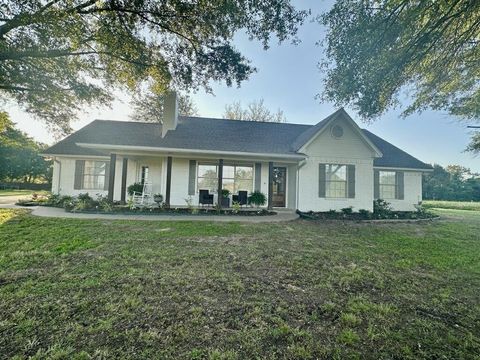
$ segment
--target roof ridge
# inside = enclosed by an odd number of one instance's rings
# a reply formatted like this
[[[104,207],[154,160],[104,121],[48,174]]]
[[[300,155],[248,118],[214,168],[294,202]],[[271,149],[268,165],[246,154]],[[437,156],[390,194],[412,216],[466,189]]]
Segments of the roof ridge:
[[[86,125],[88,125],[94,122],[113,122],[126,123],[145,124],[158,124],[160,123],[144,121],[126,120],[122,120],[104,119],[95,119]]]
[[[286,122],[261,121],[257,120],[230,119],[226,118],[213,117],[195,116],[179,115],[179,117],[186,118],[195,119],[216,120],[231,121],[235,121],[247,123],[259,123],[273,125],[291,125],[298,126],[296,125],[307,126],[315,126],[311,124],[292,123]]]
[[[308,127],[316,126],[313,124],[290,123],[286,122],[273,122],[250,120],[227,119],[225,118],[214,118],[199,116],[193,116],[179,115],[179,118],[186,119],[192,119],[222,121],[234,121],[246,123],[264,124],[273,125],[301,126]],[[145,121],[125,120],[103,119],[97,119],[92,120],[89,124],[85,125],[87,126],[95,122],[110,122],[123,123],[144,124],[150,124],[154,125],[160,123]]]

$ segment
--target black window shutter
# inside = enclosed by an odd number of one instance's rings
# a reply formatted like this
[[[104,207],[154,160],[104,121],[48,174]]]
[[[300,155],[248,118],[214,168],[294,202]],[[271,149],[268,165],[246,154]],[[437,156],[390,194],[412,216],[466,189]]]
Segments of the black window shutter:
[[[374,199],[379,199],[380,195],[379,177],[379,170],[374,170]]]
[[[85,160],[76,160],[75,163],[74,185],[74,189],[77,190],[81,190],[83,187],[84,176]]]
[[[397,172],[396,173],[396,199],[403,200],[404,198],[404,172],[399,172],[401,171]]]
[[[110,162],[105,162],[105,173],[104,190],[107,191],[108,191],[109,187],[110,169]]]
[[[196,175],[196,160],[190,160],[189,163],[189,174],[188,193],[190,195],[195,195],[195,191]]]
[[[325,198],[326,196],[326,164],[319,164],[319,192],[318,196],[321,198]]]
[[[355,165],[347,165],[347,184],[348,198],[355,198]]]

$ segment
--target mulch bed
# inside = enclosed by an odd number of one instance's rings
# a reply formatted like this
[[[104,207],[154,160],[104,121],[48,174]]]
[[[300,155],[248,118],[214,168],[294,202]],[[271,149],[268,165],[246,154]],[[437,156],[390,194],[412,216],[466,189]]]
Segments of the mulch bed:
[[[192,213],[192,209],[184,208],[171,208],[169,209],[161,208],[141,209],[133,210],[126,208],[117,208],[113,211],[91,210],[65,210],[71,213],[103,214],[140,215],[175,215],[204,216],[206,215],[211,216],[267,216],[276,215],[276,212],[263,209],[249,209],[241,210],[225,209],[219,210],[212,208],[196,209]]]
[[[440,217],[436,215],[426,212],[421,213],[415,212],[393,212],[387,215],[378,216],[374,213],[369,213],[367,216],[360,213],[354,213],[348,214],[341,212],[312,212],[314,211],[304,212],[297,210],[297,214],[303,219],[308,220],[340,220],[372,222],[408,222],[432,220]]]

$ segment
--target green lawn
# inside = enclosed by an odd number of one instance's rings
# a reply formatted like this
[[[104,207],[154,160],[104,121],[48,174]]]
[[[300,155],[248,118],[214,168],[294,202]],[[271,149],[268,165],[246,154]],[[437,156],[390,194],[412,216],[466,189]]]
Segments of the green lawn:
[[[423,201],[422,204],[423,204],[425,208],[435,208],[450,209],[465,210],[469,210],[480,211],[480,202],[472,202],[450,201],[435,201],[430,200],[426,201]]]
[[[278,224],[262,224],[83,220],[36,218],[23,211],[2,209],[0,215],[0,357],[73,358],[270,359],[351,358],[478,359],[480,352],[480,213],[469,211],[440,211],[445,220],[414,224],[370,224],[331,222],[317,223],[302,221]]]

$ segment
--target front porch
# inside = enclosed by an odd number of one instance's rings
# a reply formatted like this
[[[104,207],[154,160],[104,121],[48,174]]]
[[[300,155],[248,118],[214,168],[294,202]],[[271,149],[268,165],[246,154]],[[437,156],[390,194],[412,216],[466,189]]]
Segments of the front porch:
[[[191,206],[200,207],[209,205],[219,208],[232,207],[235,198],[246,193],[250,196],[254,192],[262,192],[266,197],[267,203],[263,206],[269,209],[277,208],[296,209],[297,173],[297,161],[284,161],[275,159],[227,157],[218,159],[205,156],[188,157],[184,156],[172,156],[168,154],[159,154],[155,156],[148,154],[137,154],[111,153],[109,162],[107,195],[110,200],[126,203],[128,199],[128,186],[136,182],[151,182],[153,194],[162,194],[166,207],[176,207]],[[213,201],[209,204],[201,204],[200,192],[207,192]],[[223,196],[218,195],[228,191],[228,196],[222,200]]]

